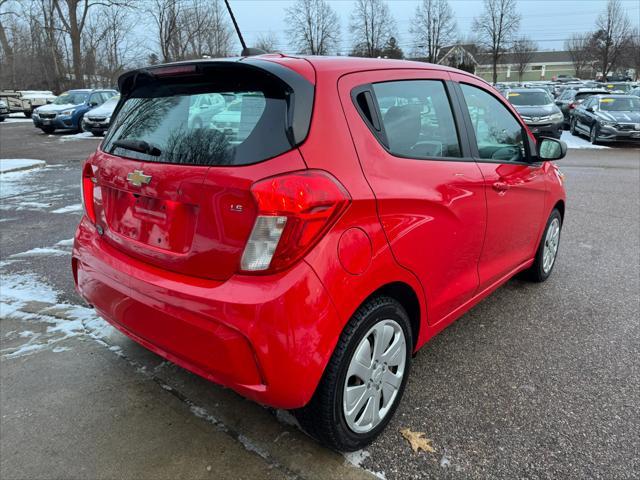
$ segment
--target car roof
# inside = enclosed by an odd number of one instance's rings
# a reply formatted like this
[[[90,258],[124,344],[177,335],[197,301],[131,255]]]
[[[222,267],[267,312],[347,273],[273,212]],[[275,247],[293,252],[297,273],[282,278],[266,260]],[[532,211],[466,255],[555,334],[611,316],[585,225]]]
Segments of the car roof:
[[[546,93],[548,92],[544,89],[537,87],[533,87],[529,88],[517,88],[510,90],[513,92],[517,93],[524,92],[522,93],[531,92]]]
[[[622,99],[626,98],[630,99],[639,98],[633,95],[612,94],[601,94],[599,95],[594,95],[594,97],[596,97],[600,99],[605,98],[609,98]]]

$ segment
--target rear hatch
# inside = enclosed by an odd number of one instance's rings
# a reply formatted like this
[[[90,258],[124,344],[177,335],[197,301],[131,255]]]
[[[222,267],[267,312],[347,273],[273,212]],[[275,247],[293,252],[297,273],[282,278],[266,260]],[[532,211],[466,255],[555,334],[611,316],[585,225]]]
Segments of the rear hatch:
[[[304,140],[308,131],[313,99],[313,85],[292,70],[264,60],[188,63],[145,70],[125,74],[120,80],[122,97],[114,114],[111,127],[99,151],[88,159],[84,172],[85,204],[90,202],[94,211],[87,210],[105,241],[129,255],[166,270],[197,277],[224,280],[238,270],[240,259],[256,218],[256,205],[250,189],[255,181],[285,172],[304,169],[305,165],[296,147]]]

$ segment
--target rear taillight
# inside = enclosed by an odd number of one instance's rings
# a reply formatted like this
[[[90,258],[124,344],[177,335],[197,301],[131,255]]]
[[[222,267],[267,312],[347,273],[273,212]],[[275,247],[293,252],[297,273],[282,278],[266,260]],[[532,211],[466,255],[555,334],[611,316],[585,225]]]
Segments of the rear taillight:
[[[573,103],[570,103],[568,108],[571,109],[575,109],[577,105],[575,102],[571,102]]]
[[[83,171],[81,183],[81,194],[83,206],[86,214],[93,224],[96,222],[96,218],[93,199],[94,199],[94,185],[96,181],[94,176],[92,166],[88,163],[86,163]]]
[[[242,271],[268,273],[286,268],[304,255],[321,237],[337,219],[350,202],[350,197],[346,190],[336,179],[326,172],[317,170],[307,170],[269,178],[257,182],[252,186],[251,191],[257,205],[257,217],[243,253],[240,267]]]

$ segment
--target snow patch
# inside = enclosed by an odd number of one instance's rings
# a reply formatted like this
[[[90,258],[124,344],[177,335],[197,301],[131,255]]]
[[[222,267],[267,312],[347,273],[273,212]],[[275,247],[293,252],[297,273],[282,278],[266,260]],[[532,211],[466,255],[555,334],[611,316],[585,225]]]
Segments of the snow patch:
[[[74,205],[69,205],[52,211],[52,213],[62,214],[63,213],[79,212],[82,211],[82,204],[72,204]]]
[[[91,132],[81,132],[81,133],[65,135],[60,136],[59,139],[62,141],[70,141],[88,139],[94,139],[99,140],[102,138],[94,136]]]
[[[35,171],[33,170],[14,171],[4,173],[0,173],[0,199],[4,199],[32,191],[35,187],[35,182],[32,181],[32,177]]]
[[[384,472],[378,472],[370,470],[362,466],[363,462],[372,455],[367,451],[363,449],[352,452],[343,453],[347,463],[364,470],[370,473],[377,478],[382,480],[386,480],[386,476]]]
[[[57,246],[69,247],[73,246],[74,240],[74,238],[69,238],[71,239],[65,239],[60,241],[55,244]]]
[[[46,161],[42,160],[30,159],[0,159],[0,173],[7,173],[13,171],[18,171],[41,167],[46,166]]]
[[[592,145],[589,141],[582,137],[578,136],[574,136],[568,131],[563,131],[561,136],[561,140],[564,141],[569,149],[607,149],[611,147],[600,145]]]
[[[38,277],[31,273],[2,275],[0,279],[2,286],[0,298],[0,318],[12,317],[20,319],[26,322],[43,323],[47,325],[46,334],[34,334],[29,330],[20,333],[19,337],[28,338],[27,342],[16,347],[4,348],[0,352],[4,358],[13,358],[31,354],[50,347],[57,348],[57,343],[72,337],[83,335],[88,335],[96,339],[106,338],[113,334],[116,330],[95,314],[94,310],[77,305],[58,303],[58,293],[49,285],[41,281]],[[34,304],[40,309],[37,313],[29,313],[29,305],[32,310]]]
[[[18,253],[10,256],[10,258],[21,258],[35,256],[59,256],[70,255],[70,253],[66,251],[59,250],[52,248],[33,248],[33,249],[23,252]]]

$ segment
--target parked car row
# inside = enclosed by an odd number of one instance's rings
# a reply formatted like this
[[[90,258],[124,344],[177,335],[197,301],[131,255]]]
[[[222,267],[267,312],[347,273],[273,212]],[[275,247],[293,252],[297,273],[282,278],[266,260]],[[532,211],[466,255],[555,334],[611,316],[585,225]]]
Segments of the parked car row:
[[[30,118],[34,110],[40,106],[52,103],[57,97],[50,91],[22,90],[24,91],[8,90],[2,90],[0,93],[0,99],[8,109],[9,113],[21,112],[28,118]]]
[[[548,136],[559,138],[564,130],[571,128],[576,135],[585,133],[594,143],[610,141],[635,141],[637,137],[634,133],[639,122],[636,118],[637,113],[634,109],[636,105],[634,101],[610,100],[614,98],[640,97],[640,85],[632,82],[613,82],[583,81],[573,78],[565,77],[554,82],[496,83],[496,89],[512,103],[536,137]],[[602,126],[598,123],[588,123],[586,117],[594,113],[580,109],[579,115],[585,122],[575,120],[576,125],[572,125],[575,111],[586,101],[596,95],[605,97],[605,107],[615,104],[617,111],[616,115],[626,115],[624,130],[612,131],[607,121]],[[590,108],[600,109],[598,115],[602,117],[600,104],[594,106],[590,104]],[[624,108],[632,109],[627,111],[620,110]]]
[[[34,110],[32,117],[35,127],[39,128],[46,133],[52,133],[57,129],[78,131],[82,129],[85,114],[100,106],[119,93],[115,90],[105,89],[98,90],[86,89],[78,89],[65,92],[55,99],[51,104],[39,107]],[[91,133],[100,134],[97,132],[104,132],[108,126],[103,120]],[[109,116],[105,114],[104,121]],[[104,117],[96,117],[101,119]]]

